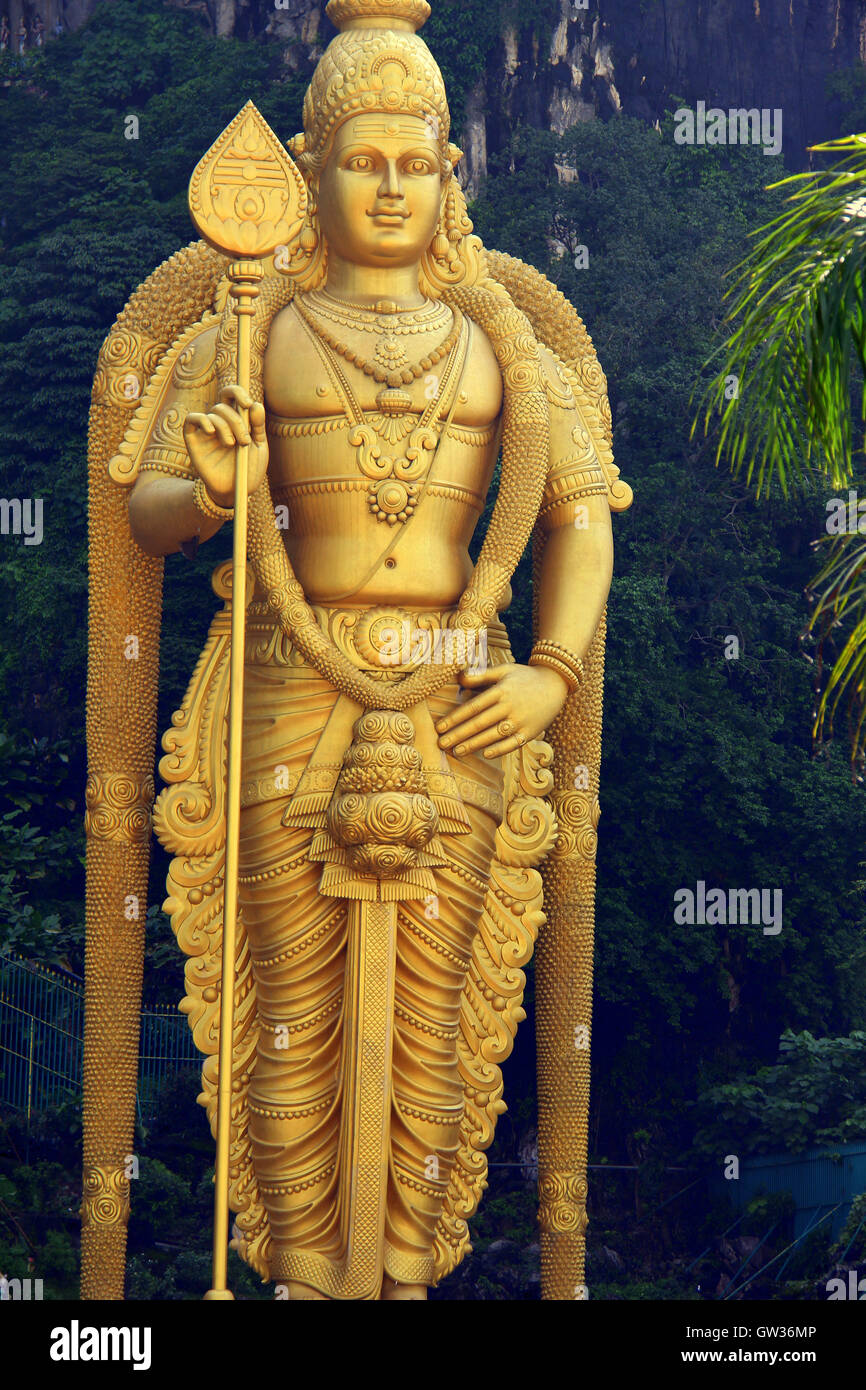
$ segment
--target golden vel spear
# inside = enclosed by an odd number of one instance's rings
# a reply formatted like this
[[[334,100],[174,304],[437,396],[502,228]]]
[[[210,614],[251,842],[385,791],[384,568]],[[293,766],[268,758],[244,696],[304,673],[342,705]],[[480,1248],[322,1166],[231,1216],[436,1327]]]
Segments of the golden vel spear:
[[[281,244],[289,244],[300,228],[307,206],[306,187],[298,169],[253,103],[248,101],[195,168],[189,185],[189,209],[196,228],[209,244],[232,259],[227,271],[237,319],[236,383],[246,392],[250,390],[252,321],[264,269],[261,261]],[[235,478],[226,815],[226,844],[220,1014],[212,1285],[205,1299],[229,1300],[234,1297],[227,1287],[235,948],[237,924],[247,553],[248,475],[249,445],[237,445]]]

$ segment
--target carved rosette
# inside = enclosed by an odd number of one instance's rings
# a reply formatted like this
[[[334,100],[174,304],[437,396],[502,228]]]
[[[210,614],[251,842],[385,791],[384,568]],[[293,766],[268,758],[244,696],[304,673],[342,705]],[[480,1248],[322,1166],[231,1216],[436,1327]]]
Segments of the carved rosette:
[[[573,858],[594,861],[598,842],[597,829],[601,813],[599,797],[588,793],[565,792],[553,794],[553,800],[558,822],[558,835],[551,857]]]
[[[124,328],[115,328],[104,342],[99,355],[92,391],[92,404],[115,406],[134,412],[139,406],[146,384],[159,365],[164,347],[143,333]]]
[[[151,813],[155,792],[154,778],[150,776],[138,779],[128,774],[103,774],[91,773],[87,780],[85,795],[85,832],[88,838],[116,841],[133,844],[148,844],[151,830]]]
[[[586,1178],[582,1173],[549,1171],[539,1173],[539,1208],[538,1217],[541,1230],[546,1233],[576,1233],[583,1236],[587,1228],[588,1222],[586,1206],[588,1190]]]
[[[438,812],[427,794],[420,754],[413,744],[415,729],[407,714],[369,709],[357,724],[327,816],[327,827],[335,842],[345,850],[349,866],[360,872],[384,878],[396,877],[408,869],[430,862],[430,856],[423,853],[433,842],[439,828]]]
[[[92,1164],[85,1166],[83,1174],[83,1195],[81,1207],[81,1215],[84,1223],[94,1226],[108,1227],[118,1223],[127,1224],[130,1211],[130,1182],[122,1165],[109,1166]]]

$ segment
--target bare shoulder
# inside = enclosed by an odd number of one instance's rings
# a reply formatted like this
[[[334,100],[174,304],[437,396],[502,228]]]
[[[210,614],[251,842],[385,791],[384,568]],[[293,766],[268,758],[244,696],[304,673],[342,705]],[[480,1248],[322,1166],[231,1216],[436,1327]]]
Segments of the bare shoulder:
[[[503,399],[503,389],[500,368],[490,339],[481,327],[473,320],[459,408],[459,418],[463,424],[487,425],[500,415]]]
[[[315,399],[308,401],[309,387],[305,390],[303,384],[317,381],[323,373],[321,358],[293,303],[289,303],[276,314],[271,324],[264,359],[264,391],[266,407],[277,415],[288,417],[306,413],[305,408],[312,406]],[[318,413],[314,407],[312,413]]]

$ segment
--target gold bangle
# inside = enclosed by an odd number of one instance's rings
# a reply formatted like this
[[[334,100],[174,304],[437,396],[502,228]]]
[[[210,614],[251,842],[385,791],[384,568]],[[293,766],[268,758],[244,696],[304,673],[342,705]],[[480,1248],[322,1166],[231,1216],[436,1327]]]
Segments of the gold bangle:
[[[193,499],[195,507],[206,516],[222,521],[234,518],[234,508],[224,508],[214,502],[207,490],[202,478],[198,476],[194,482]]]
[[[582,683],[584,678],[584,668],[582,660],[560,644],[545,639],[534,644],[529,660],[529,666],[544,666],[555,671],[562,676],[568,686],[570,692],[574,692]]]

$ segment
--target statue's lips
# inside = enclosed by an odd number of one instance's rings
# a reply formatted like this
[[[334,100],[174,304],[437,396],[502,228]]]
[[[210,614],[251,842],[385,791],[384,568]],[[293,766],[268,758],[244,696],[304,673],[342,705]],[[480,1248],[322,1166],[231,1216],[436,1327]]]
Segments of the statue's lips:
[[[389,212],[383,212],[367,212],[367,216],[377,224],[384,227],[395,228],[399,226],[410,219],[412,214],[408,212],[401,212],[397,211]]]

